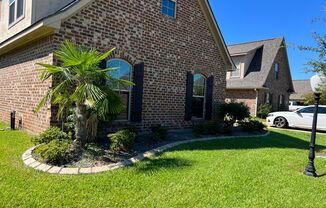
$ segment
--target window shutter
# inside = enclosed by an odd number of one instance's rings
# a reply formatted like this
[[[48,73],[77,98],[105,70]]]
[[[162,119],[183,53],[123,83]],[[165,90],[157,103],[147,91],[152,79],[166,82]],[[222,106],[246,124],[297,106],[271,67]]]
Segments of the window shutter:
[[[104,59],[100,62],[99,67],[102,69],[106,69],[107,68],[106,64],[107,66],[107,61]]]
[[[107,60],[103,59],[99,64],[100,69],[106,69],[107,67]],[[105,85],[105,84],[107,80],[106,79],[102,79],[104,80],[101,80],[100,84]]]
[[[133,83],[135,84],[132,88],[132,93],[131,98],[132,96],[131,105],[131,116],[130,118],[132,122],[141,122],[142,120],[142,107],[143,93],[143,89],[144,69],[144,63],[140,63],[135,65],[133,71]]]
[[[186,95],[185,112],[185,119],[186,121],[190,121],[192,118],[192,107],[193,89],[193,83],[194,85],[193,74],[191,72],[187,72],[187,76],[186,91]]]
[[[211,120],[212,118],[213,101],[213,94],[214,82],[214,78],[215,77],[211,76],[207,78],[206,96],[206,100],[205,109],[206,110],[205,117],[206,120]]]

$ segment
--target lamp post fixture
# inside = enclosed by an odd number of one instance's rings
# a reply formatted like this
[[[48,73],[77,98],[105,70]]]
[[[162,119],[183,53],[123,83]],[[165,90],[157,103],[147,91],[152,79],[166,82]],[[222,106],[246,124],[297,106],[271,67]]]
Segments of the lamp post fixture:
[[[316,133],[317,124],[318,116],[319,103],[321,94],[319,90],[320,85],[326,80],[325,76],[315,75],[310,79],[312,89],[314,93],[314,104],[315,106],[313,120],[311,137],[308,160],[309,158],[308,164],[306,167],[304,174],[308,176],[317,177],[316,169],[314,165],[315,153]]]

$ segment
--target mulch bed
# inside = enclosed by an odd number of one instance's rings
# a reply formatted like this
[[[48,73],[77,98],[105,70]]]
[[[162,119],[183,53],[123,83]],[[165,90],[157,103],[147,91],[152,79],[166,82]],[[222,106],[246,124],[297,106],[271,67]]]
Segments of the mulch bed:
[[[131,152],[121,152],[115,153],[109,150],[109,144],[91,144],[87,146],[85,150],[71,161],[67,164],[66,164],[61,167],[78,168],[82,168],[95,167],[113,164],[114,163],[121,162],[125,160],[133,157],[139,154],[174,142],[194,139],[203,138],[225,136],[248,136],[261,135],[267,132],[262,132],[250,133],[244,132],[238,128],[235,128],[231,134],[221,135],[194,135],[191,129],[173,131],[169,132],[167,137],[168,139],[163,141],[155,142],[152,141],[150,135],[146,134],[142,134],[138,136],[136,140],[133,148]]]

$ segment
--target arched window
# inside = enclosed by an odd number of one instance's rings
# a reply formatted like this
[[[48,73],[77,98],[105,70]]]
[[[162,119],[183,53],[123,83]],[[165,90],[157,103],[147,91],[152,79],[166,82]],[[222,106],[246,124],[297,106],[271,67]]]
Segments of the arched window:
[[[198,119],[204,118],[205,95],[206,77],[201,74],[195,74],[194,77],[193,87],[193,91],[192,114],[193,118],[200,118]]]
[[[132,65],[125,61],[120,59],[112,59],[107,62],[107,68],[116,68],[116,70],[107,72],[114,78],[130,81],[132,81]],[[118,115],[117,120],[129,120],[130,118],[130,113],[131,93],[131,86],[117,85],[118,86],[114,86],[114,90],[118,92],[121,96],[122,101],[124,106],[124,110],[122,111],[120,115]]]

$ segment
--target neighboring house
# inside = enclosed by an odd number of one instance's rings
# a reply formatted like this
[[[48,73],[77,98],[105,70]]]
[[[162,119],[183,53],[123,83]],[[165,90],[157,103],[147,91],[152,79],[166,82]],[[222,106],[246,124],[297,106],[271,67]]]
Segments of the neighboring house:
[[[312,93],[313,93],[310,82],[310,80],[293,80],[294,89],[295,93],[294,93],[290,96],[290,100],[291,102],[295,102],[296,105],[304,105],[305,101],[306,101],[305,96],[306,95]]]
[[[274,111],[284,110],[288,109],[290,94],[294,92],[285,42],[284,38],[277,38],[273,39],[251,42],[227,46],[236,67],[233,71],[227,73],[227,81],[226,100],[231,101],[244,102],[250,107],[250,111],[253,116],[257,115],[258,106],[267,103],[272,105]]]
[[[50,105],[37,114],[34,113],[35,108],[48,89],[54,84],[51,80],[44,83],[40,82],[36,63],[56,64],[57,60],[52,54],[65,39],[105,52],[116,46],[117,50],[113,56],[102,62],[102,67],[120,67],[114,76],[133,81],[136,85],[132,88],[118,89],[125,104],[125,109],[114,124],[118,127],[133,124],[144,130],[148,130],[154,125],[160,124],[170,128],[182,128],[189,127],[194,119],[209,120],[216,117],[215,106],[225,100],[226,72],[232,69],[232,61],[222,36],[207,0],[153,0],[149,1],[125,0],[0,0],[1,9],[0,28],[0,120],[9,121],[9,115],[11,111],[16,110],[16,117],[23,129],[35,133],[40,132],[56,122],[55,116],[56,106]]]

